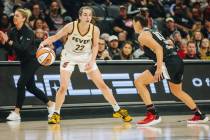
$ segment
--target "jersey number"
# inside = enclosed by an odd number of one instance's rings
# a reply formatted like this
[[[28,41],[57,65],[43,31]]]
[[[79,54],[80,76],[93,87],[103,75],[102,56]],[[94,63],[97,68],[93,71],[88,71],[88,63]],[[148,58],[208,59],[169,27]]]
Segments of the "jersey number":
[[[74,50],[78,51],[82,51],[83,50],[85,46],[83,45],[76,45],[76,49]]]

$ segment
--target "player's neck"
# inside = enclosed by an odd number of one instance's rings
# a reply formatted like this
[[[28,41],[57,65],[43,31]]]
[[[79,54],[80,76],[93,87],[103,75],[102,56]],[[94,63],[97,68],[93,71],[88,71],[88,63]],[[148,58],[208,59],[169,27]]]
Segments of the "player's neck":
[[[15,25],[17,29],[18,30],[19,30],[23,27],[24,23],[19,24]]]
[[[89,28],[89,24],[83,22],[79,22],[78,25],[78,26],[81,30],[81,28],[85,29],[83,28],[88,29]]]

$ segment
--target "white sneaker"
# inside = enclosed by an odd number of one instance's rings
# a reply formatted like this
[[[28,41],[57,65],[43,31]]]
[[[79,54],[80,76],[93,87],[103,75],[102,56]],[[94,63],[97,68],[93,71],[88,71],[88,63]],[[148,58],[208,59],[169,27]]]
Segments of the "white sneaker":
[[[52,103],[54,104],[50,107],[47,107],[49,115],[48,114],[48,118],[51,117],[54,112],[55,108],[55,102]]]
[[[11,111],[11,112],[7,118],[5,118],[9,121],[14,121],[21,120],[20,114],[18,114],[14,111]]]

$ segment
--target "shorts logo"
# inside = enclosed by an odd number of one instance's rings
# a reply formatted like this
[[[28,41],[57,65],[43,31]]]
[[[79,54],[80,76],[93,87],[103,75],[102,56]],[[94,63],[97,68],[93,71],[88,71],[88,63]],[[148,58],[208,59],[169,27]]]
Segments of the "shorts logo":
[[[69,62],[64,62],[62,66],[64,68],[66,68]]]

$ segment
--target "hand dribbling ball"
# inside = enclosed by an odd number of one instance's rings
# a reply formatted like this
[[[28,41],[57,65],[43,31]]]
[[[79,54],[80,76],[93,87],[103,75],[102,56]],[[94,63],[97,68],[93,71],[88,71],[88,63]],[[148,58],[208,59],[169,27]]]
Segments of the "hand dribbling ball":
[[[44,66],[48,66],[52,64],[55,60],[56,56],[55,53],[51,48],[47,47],[43,47],[39,49],[38,49],[36,53],[36,57],[39,63]]]

